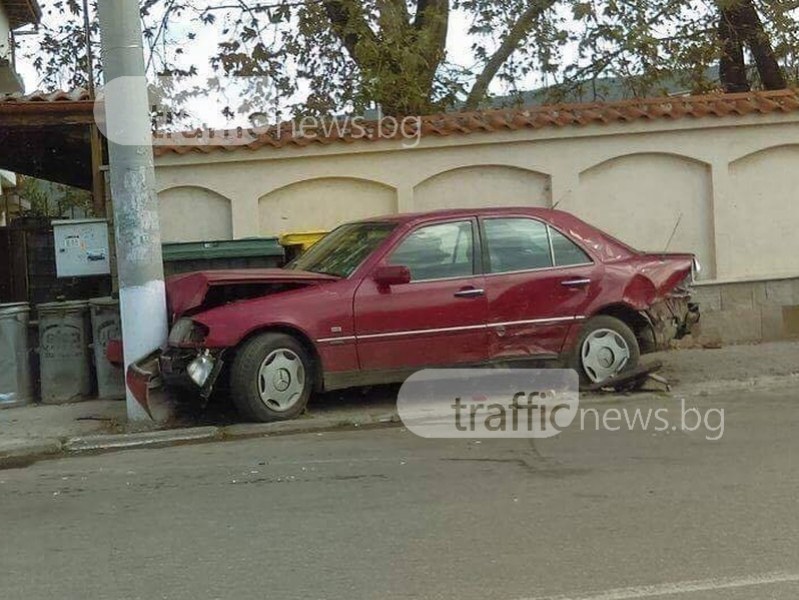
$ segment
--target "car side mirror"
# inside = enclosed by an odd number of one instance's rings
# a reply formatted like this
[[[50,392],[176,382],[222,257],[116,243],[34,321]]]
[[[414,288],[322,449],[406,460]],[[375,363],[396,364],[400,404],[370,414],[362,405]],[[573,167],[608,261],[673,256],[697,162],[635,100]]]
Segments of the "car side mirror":
[[[373,278],[378,285],[382,287],[388,287],[394,285],[408,284],[411,280],[411,274],[410,270],[407,266],[397,265],[385,265],[377,268],[374,274]]]

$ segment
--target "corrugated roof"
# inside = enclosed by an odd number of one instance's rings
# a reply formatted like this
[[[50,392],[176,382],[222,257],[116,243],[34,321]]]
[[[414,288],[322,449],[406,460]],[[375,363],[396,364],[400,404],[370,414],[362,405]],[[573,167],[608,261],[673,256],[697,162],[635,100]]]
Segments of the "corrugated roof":
[[[603,103],[565,104],[430,115],[419,118],[419,129],[408,120],[405,137],[415,137],[420,128],[422,137],[464,135],[482,132],[504,132],[525,129],[555,128],[666,119],[726,117],[799,111],[799,90],[781,90],[777,91],[640,99]],[[241,128],[234,130],[217,130],[212,137],[192,132],[179,134],[183,142],[172,144],[163,139],[158,141],[154,151],[157,156],[169,154],[206,153],[244,149],[255,150],[267,146],[277,148],[316,144],[327,145],[338,142],[350,143],[403,138],[403,132],[391,130],[392,119],[385,119],[381,121],[361,122],[355,127],[352,120],[346,123],[339,119],[340,128],[334,125],[335,121],[330,121],[315,130],[309,127],[301,131],[290,123],[284,123],[252,135]]]

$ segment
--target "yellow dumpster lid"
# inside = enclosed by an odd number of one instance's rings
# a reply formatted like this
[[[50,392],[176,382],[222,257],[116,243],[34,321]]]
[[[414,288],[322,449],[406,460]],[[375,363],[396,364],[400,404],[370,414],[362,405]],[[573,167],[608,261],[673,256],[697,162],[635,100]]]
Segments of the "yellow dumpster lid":
[[[294,232],[290,232],[282,234],[278,237],[280,245],[285,246],[290,246],[299,245],[308,246],[312,245],[318,241],[328,233],[327,231],[314,230],[316,231]]]

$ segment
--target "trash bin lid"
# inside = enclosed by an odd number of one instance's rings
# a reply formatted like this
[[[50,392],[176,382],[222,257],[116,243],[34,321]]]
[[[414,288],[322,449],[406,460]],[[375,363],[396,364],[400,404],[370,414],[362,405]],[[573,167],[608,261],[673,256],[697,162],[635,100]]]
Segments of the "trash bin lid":
[[[96,298],[92,298],[88,300],[89,305],[93,307],[101,307],[116,308],[119,304],[119,300],[111,297],[100,297]]]
[[[38,314],[59,313],[66,311],[83,312],[88,306],[88,302],[84,300],[53,302],[40,304],[36,306]]]
[[[8,303],[0,304],[0,317],[5,316],[15,315],[21,313],[30,311],[30,305],[26,302],[18,302],[14,303]]]
[[[231,258],[262,257],[269,256],[284,257],[284,250],[277,238],[269,237],[265,238],[248,238],[236,240],[211,241],[197,242],[168,243],[162,245],[163,261],[168,262],[190,260],[201,260]]]
[[[283,246],[301,246],[303,250],[306,250],[312,246],[330,232],[327,231],[315,230],[316,231],[294,232],[290,232],[279,235],[279,243]]]

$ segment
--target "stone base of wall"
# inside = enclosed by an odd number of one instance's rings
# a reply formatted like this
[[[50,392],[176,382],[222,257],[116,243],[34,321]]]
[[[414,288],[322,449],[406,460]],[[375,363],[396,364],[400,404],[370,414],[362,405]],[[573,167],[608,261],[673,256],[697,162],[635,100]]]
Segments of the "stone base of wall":
[[[694,287],[694,300],[700,305],[701,319],[692,335],[679,343],[679,347],[711,347],[728,344],[799,339],[799,282],[799,278],[746,282],[701,284]]]

